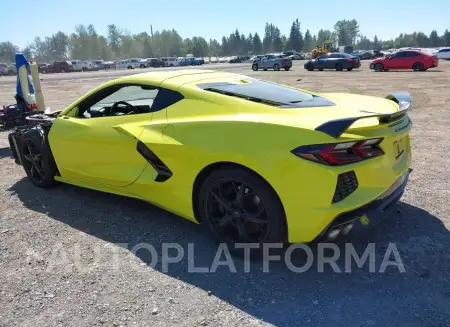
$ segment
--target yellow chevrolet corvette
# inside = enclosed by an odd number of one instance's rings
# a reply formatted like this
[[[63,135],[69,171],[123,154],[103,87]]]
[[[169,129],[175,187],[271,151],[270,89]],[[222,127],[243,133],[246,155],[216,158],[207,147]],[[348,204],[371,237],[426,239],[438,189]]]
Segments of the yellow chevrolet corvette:
[[[385,98],[341,93],[315,93],[292,87],[230,73],[207,70],[178,70],[132,75],[104,83],[56,114],[31,116],[29,125],[10,134],[9,141],[17,163],[22,165],[31,182],[40,187],[49,187],[61,182],[147,201],[192,221],[205,223],[216,241],[229,243],[308,242],[321,237],[333,238],[375,224],[390,213],[402,195],[410,174],[411,151],[409,134],[412,124],[407,115],[411,102],[410,94],[403,92],[389,94]]]

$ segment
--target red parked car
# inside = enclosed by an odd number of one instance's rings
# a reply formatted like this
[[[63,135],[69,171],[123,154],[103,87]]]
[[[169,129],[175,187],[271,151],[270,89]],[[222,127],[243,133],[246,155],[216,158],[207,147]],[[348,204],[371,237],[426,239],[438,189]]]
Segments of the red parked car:
[[[373,60],[370,65],[370,68],[375,70],[379,72],[383,71],[405,69],[411,69],[415,71],[425,71],[430,68],[437,67],[438,65],[438,60],[437,56],[429,54],[414,50],[407,50],[403,51],[399,51],[391,55]]]

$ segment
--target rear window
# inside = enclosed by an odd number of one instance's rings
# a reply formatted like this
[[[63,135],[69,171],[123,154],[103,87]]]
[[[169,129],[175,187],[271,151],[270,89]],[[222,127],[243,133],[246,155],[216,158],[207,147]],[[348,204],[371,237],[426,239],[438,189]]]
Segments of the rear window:
[[[207,91],[218,93],[229,96],[241,98],[249,101],[262,103],[278,107],[289,106],[302,102],[311,101],[314,97],[310,94],[297,89],[261,80],[249,79],[250,80],[240,81],[237,83],[218,83],[200,84],[199,87]]]

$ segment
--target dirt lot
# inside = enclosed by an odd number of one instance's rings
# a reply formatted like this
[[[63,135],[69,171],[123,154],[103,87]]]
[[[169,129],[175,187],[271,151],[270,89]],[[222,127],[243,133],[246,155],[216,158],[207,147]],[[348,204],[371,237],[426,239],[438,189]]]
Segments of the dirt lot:
[[[369,241],[376,244],[376,262],[377,272],[389,242],[395,242],[406,271],[402,273],[392,266],[383,273],[370,273],[367,264],[348,273],[327,269],[320,274],[316,268],[303,273],[293,273],[282,263],[272,263],[270,273],[263,273],[261,263],[253,263],[249,272],[244,272],[242,261],[236,260],[237,273],[232,273],[225,268],[209,274],[189,273],[187,260],[171,265],[166,273],[159,262],[155,268],[149,267],[150,254],[145,249],[133,254],[131,247],[142,242],[150,243],[161,253],[161,242],[178,242],[187,251],[189,242],[195,246],[195,266],[211,266],[216,249],[205,234],[203,228],[186,222],[160,209],[141,202],[65,185],[49,190],[37,189],[28,182],[22,169],[12,162],[5,132],[0,132],[0,279],[0,326],[276,326],[450,326],[450,168],[449,146],[450,62],[440,62],[440,68],[421,73],[407,72],[374,73],[364,64],[361,70],[350,72],[306,72],[299,62],[288,72],[252,72],[249,67],[241,65],[224,65],[219,69],[239,72],[316,91],[335,91],[381,96],[396,90],[408,90],[414,98],[412,143],[413,147],[413,172],[398,213],[375,228],[367,239],[354,240],[355,247],[363,252]],[[42,76],[47,105],[55,109],[64,107],[89,89],[114,76],[115,72],[52,75]],[[14,78],[0,78],[0,104],[11,102],[14,91]]]

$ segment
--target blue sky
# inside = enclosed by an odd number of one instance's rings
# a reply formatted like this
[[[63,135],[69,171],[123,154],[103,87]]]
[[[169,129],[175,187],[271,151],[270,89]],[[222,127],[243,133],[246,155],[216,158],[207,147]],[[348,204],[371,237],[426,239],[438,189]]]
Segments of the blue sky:
[[[450,29],[450,0],[415,1],[410,0],[341,1],[331,0],[314,0],[310,1],[292,0],[271,1],[233,0],[185,1],[177,0],[155,1],[133,0],[129,1],[109,0],[80,0],[69,2],[58,0],[21,0],[24,9],[21,14],[22,26],[18,26],[18,1],[10,0],[2,0],[1,11],[0,42],[8,40],[21,47],[27,46],[36,36],[46,37],[60,30],[69,34],[73,31],[75,25],[93,23],[99,34],[106,34],[106,26],[112,23],[133,33],[150,30],[150,25],[156,30],[175,28],[182,37],[200,36],[219,39],[224,35],[228,35],[237,28],[246,35],[256,32],[263,36],[265,22],[271,22],[278,26],[283,34],[288,34],[292,22],[296,17],[300,20],[303,33],[307,28],[314,34],[321,28],[332,29],[338,19],[357,19],[360,25],[361,33],[371,38],[375,35],[382,39],[392,38],[403,32],[421,31],[428,34],[435,28],[441,35],[446,28]]]

